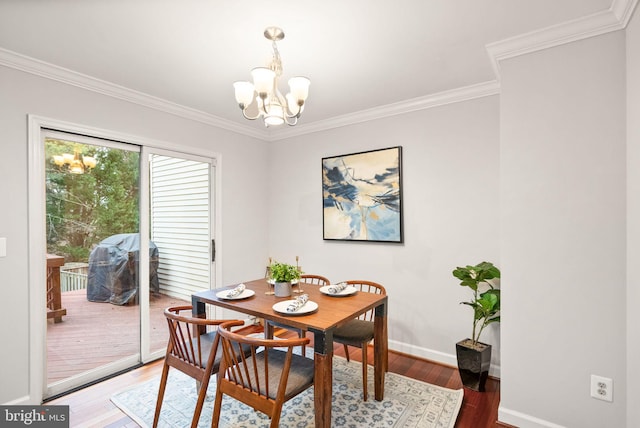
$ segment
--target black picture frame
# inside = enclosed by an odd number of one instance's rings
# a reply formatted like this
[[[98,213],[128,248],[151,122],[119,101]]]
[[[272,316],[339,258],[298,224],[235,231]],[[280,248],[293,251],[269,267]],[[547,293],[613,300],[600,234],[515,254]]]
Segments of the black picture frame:
[[[323,212],[323,240],[404,243],[403,229],[402,196],[402,146],[385,148],[322,158]]]

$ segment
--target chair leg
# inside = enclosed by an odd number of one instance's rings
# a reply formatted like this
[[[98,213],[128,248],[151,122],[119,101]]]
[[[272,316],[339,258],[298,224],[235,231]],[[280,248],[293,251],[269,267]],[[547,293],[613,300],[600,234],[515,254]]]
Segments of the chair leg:
[[[280,405],[275,405],[272,410],[273,414],[269,415],[271,420],[270,423],[269,428],[279,428],[280,424],[279,423],[281,416],[282,408],[284,403],[280,403]]]
[[[350,360],[348,346],[345,344],[343,344],[346,357],[347,361],[349,362]]]
[[[198,382],[198,397],[196,405],[194,412],[194,415],[192,419],[191,428],[197,428],[200,417],[205,399],[210,377],[206,377],[202,382]]]
[[[218,428],[220,416],[222,400],[222,395],[223,395],[220,391],[220,381],[217,385],[218,389],[215,399],[211,423],[211,428]]]
[[[363,342],[362,347],[362,366],[363,388],[363,394],[364,400],[362,401],[367,401],[368,391],[368,382],[367,378],[368,366],[368,361],[367,352],[368,344]]]
[[[164,363],[160,383],[158,395],[154,417],[152,428],[156,428],[158,424],[163,400],[164,392],[165,392],[168,375],[169,366]]]

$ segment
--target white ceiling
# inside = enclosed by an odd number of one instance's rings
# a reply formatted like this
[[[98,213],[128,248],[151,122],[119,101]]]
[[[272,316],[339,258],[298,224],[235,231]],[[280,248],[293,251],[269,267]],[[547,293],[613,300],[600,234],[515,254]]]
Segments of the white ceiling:
[[[251,67],[267,65],[271,55],[270,43],[262,36],[264,28],[273,25],[283,28],[286,38],[278,44],[284,69],[281,87],[292,75],[305,75],[311,79],[310,96],[300,122],[302,126],[441,92],[498,79],[485,46],[527,33],[610,10],[613,0],[327,0],[317,1],[269,0],[0,0],[0,48],[17,53],[175,103],[258,131],[263,125],[243,119],[234,98],[232,84],[235,80],[249,80]]]

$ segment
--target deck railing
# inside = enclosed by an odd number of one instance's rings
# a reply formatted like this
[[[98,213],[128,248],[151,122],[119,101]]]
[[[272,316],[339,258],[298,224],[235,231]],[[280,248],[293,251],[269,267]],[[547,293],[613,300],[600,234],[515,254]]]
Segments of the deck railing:
[[[86,289],[87,287],[87,281],[88,263],[68,263],[60,268],[60,287],[62,292],[72,291]]]

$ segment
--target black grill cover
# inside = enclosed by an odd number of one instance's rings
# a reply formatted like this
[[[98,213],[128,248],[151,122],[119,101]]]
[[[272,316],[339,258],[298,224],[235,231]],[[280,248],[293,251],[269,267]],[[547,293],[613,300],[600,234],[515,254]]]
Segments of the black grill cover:
[[[103,240],[91,251],[89,259],[87,290],[87,300],[94,302],[107,302],[118,305],[137,303],[139,254],[139,234],[135,233],[114,235]],[[158,269],[159,255],[157,246],[151,241],[149,245],[150,257],[150,293],[159,293]]]

